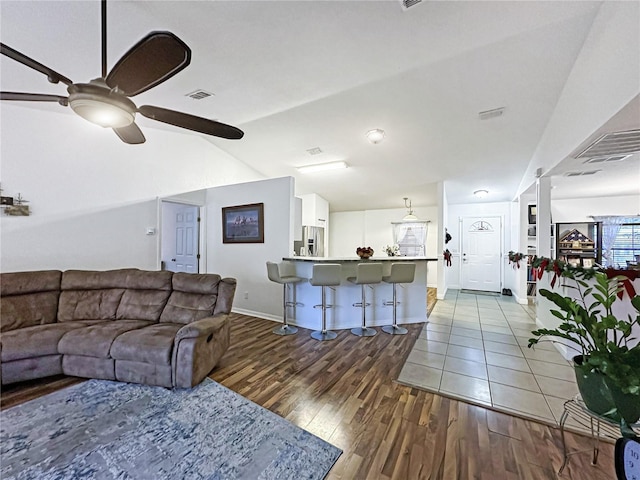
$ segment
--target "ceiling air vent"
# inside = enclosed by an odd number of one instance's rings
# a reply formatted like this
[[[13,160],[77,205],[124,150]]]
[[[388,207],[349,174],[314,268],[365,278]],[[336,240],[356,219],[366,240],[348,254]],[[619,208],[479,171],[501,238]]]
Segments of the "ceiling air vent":
[[[582,162],[585,164],[596,164],[611,163],[618,162],[630,157],[632,155],[612,155],[614,156],[609,156],[590,158]]]
[[[501,116],[503,114],[505,107],[499,107],[501,108],[497,108],[489,110],[479,112],[478,115],[480,120],[486,120],[497,117]]]
[[[601,136],[583,151],[574,158],[584,158],[603,157],[617,155],[631,154],[640,151],[640,130],[630,130],[628,131],[618,132],[606,134]]]
[[[422,0],[400,0],[404,11],[418,4],[422,3]]]
[[[214,94],[201,89],[199,89],[185,95],[186,96],[195,100],[202,100],[209,97],[214,96]]]
[[[580,171],[567,172],[563,175],[567,177],[571,177],[586,176],[593,175],[601,171],[602,170],[592,170],[588,171],[584,171],[580,172]]]
[[[308,154],[312,156],[321,154],[322,152],[322,151],[319,147],[315,147],[307,150]]]

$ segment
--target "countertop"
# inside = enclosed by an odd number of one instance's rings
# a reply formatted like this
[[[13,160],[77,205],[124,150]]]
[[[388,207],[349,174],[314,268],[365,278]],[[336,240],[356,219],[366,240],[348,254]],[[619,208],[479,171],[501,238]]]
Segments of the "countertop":
[[[439,260],[437,258],[427,257],[423,257],[393,256],[395,257],[383,256],[377,257],[376,255],[365,260],[356,256],[350,257],[320,257],[298,256],[291,257],[284,257],[283,260],[288,261],[295,261],[319,263],[333,263],[356,262],[361,262],[370,261],[374,262],[387,261],[399,262],[408,261],[426,261],[426,262]]]

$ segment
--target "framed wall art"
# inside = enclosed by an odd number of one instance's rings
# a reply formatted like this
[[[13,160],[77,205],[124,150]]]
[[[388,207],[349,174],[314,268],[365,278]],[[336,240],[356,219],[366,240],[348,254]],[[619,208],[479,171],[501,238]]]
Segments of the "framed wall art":
[[[246,205],[223,207],[222,210],[223,243],[264,243],[264,203],[255,203]]]

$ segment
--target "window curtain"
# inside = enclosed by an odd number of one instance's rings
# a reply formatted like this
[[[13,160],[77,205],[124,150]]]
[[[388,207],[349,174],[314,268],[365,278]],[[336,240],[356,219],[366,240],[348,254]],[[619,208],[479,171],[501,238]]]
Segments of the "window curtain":
[[[622,225],[628,221],[628,217],[620,216],[593,216],[594,222],[600,222],[602,226],[602,262],[605,267],[614,267],[612,255],[612,250],[618,233]]]

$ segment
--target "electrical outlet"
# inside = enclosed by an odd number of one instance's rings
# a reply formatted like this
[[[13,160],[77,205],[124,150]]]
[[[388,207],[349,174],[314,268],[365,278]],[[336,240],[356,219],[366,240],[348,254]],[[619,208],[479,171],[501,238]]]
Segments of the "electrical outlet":
[[[249,292],[244,292],[244,299],[247,300],[249,299]]]

